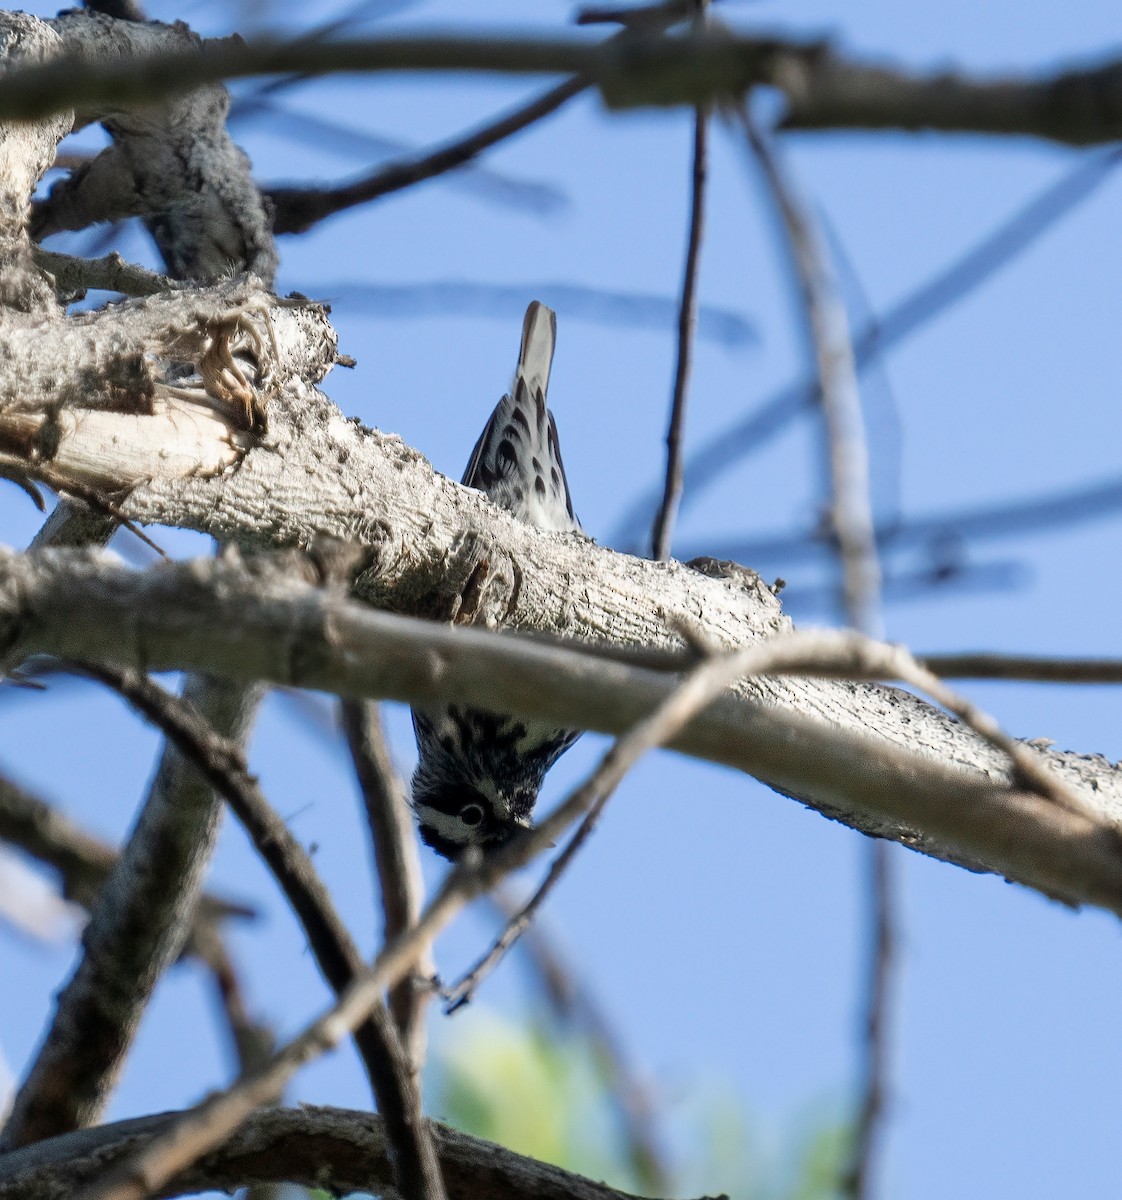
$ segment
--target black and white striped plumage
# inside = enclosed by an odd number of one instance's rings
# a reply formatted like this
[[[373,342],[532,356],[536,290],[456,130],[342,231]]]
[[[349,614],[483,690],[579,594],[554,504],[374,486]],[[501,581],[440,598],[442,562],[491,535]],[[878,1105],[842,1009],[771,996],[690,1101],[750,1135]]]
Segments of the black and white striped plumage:
[[[420,759],[412,780],[412,801],[423,840],[446,858],[455,858],[469,845],[485,849],[502,844],[521,828],[528,827],[544,774],[579,735],[575,732],[473,709],[453,706],[439,711],[412,711]],[[525,316],[520,355],[511,390],[497,405],[474,449],[462,482],[485,493],[491,500],[525,522],[553,532],[581,532],[572,507],[554,420],[545,403],[556,335],[555,313],[537,301],[530,303]]]

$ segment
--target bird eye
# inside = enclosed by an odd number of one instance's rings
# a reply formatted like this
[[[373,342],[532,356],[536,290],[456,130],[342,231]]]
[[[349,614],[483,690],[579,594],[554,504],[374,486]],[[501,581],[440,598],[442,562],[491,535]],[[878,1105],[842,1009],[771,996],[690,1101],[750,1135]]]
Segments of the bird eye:
[[[469,803],[461,808],[459,815],[461,822],[468,827],[474,827],[479,825],[482,821],[484,817],[484,811],[481,805],[477,803]]]

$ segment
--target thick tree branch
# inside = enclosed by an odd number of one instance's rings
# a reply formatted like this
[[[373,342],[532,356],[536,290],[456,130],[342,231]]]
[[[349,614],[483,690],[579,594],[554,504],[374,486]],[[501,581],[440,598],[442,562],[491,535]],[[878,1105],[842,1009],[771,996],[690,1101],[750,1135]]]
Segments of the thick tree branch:
[[[155,1199],[214,1189],[233,1192],[237,1187],[259,1182],[288,1182],[341,1195],[357,1192],[383,1193],[392,1183],[389,1142],[380,1116],[338,1109],[302,1106],[298,1109],[272,1108],[256,1112],[222,1147],[150,1195]],[[0,1200],[70,1200],[99,1174],[119,1164],[171,1129],[182,1114],[166,1113],[112,1124],[61,1137],[16,1152],[0,1160]],[[432,1128],[450,1200],[607,1200],[636,1200],[628,1194],[435,1123]]]
[[[209,82],[164,98],[163,103],[130,109],[116,102],[94,112],[82,105],[84,119],[101,119],[113,144],[55,185],[48,199],[36,205],[31,230],[37,240],[63,229],[80,229],[94,223],[129,216],[142,216],[172,276],[181,279],[213,280],[243,269],[271,282],[278,262],[268,210],[252,178],[247,157],[233,142],[225,126],[230,97],[219,82]],[[204,43],[184,25],[116,19],[102,14],[69,11],[48,24],[60,36],[66,60],[77,69],[115,70],[169,51],[188,58]]]
[[[777,87],[788,97],[790,127],[808,129],[902,129],[1032,136],[1078,145],[1116,141],[1122,134],[1122,63],[1116,60],[1055,72],[986,79],[953,72],[914,73],[847,57],[821,44],[737,34],[711,27],[703,32],[673,37],[637,32],[597,43],[575,36],[540,38],[440,34],[329,42],[306,39],[283,42],[204,41],[199,50],[167,50],[114,62],[68,58],[42,67],[23,69],[0,82],[0,117],[34,119],[75,106],[103,113],[152,102],[223,79],[298,72],[307,75],[385,71],[585,75],[611,107],[695,105],[739,97],[756,84]]]
[[[189,667],[361,696],[391,698],[424,705],[449,700],[542,718],[554,724],[620,732],[653,707],[673,689],[673,677],[591,655],[478,630],[423,623],[368,609],[301,581],[299,564],[252,562],[250,572],[233,560],[164,564],[141,573],[79,551],[11,557],[0,563],[0,641],[14,657],[43,652],[156,670]],[[1122,862],[1115,833],[1122,810],[1122,772],[1102,758],[1047,752],[1040,757],[1053,776],[1078,794],[1085,816],[1010,786],[1006,756],[910,694],[874,685],[823,679],[773,678],[752,681],[723,696],[671,742],[677,749],[742,769],[858,828],[967,865],[1000,873],[1073,903],[1095,903],[1122,913]],[[543,540],[657,572],[660,612],[696,612],[724,645],[757,641],[742,589],[675,564],[656,565],[598,552],[577,539],[537,534]],[[675,589],[696,585],[691,606],[673,604]],[[728,624],[741,611],[741,637],[731,636]]]

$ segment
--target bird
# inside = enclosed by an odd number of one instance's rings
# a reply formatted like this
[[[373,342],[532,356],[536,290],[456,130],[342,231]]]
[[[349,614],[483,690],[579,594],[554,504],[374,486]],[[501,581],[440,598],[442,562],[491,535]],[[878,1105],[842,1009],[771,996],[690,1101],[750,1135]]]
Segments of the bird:
[[[452,705],[441,709],[413,708],[413,723],[419,758],[411,783],[411,801],[423,842],[452,861],[473,846],[483,853],[495,849],[532,824],[533,809],[546,772],[579,736],[579,732],[474,708]],[[462,479],[464,486],[479,490],[514,517],[546,531],[583,534],[573,508],[554,419],[546,400],[556,338],[556,314],[544,304],[533,300],[525,313],[519,358],[510,391],[498,402],[475,446]]]

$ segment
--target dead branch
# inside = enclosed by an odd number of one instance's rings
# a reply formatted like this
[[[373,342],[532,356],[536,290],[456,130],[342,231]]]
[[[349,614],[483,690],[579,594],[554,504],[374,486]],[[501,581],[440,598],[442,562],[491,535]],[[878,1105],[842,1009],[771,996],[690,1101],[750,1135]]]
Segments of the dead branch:
[[[222,736],[188,701],[181,700],[138,673],[85,664],[81,670],[114,689],[158,727],[212,789],[230,805],[287,898],[308,939],[314,957],[328,985],[340,996],[363,971],[363,961],[309,857],[270,805],[249,773],[237,740]],[[395,1182],[403,1200],[445,1200],[439,1168],[422,1113],[419,1085],[388,1012],[379,998],[353,1033],[394,1148]]]
[[[783,655],[765,647],[720,655],[698,665],[667,694],[650,714],[642,717],[609,748],[591,774],[544,820],[484,857],[476,853],[462,856],[416,922],[384,946],[368,970],[352,982],[332,1008],[308,1025],[258,1071],[243,1075],[225,1091],[214,1094],[183,1115],[174,1127],[112,1173],[94,1181],[80,1193],[79,1200],[141,1200],[223,1142],[257,1109],[268,1102],[299,1067],[331,1048],[380,1002],[381,991],[404,977],[435,938],[468,902],[491,889],[546,849],[573,824],[604,801],[643,755],[671,738],[705,708],[734,680],[755,665]]]
[[[392,1182],[389,1142],[380,1116],[367,1113],[303,1105],[299,1109],[269,1108],[256,1112],[223,1146],[151,1194],[154,1200],[212,1189],[228,1191],[256,1182],[286,1182],[339,1194],[384,1191]],[[43,1142],[6,1156],[0,1163],[0,1200],[70,1200],[99,1173],[116,1166],[174,1126],[181,1114],[167,1113],[107,1125]],[[450,1200],[554,1200],[635,1200],[633,1196],[433,1122],[432,1128]]]
[[[587,75],[610,107],[696,105],[738,98],[757,84],[779,88],[789,100],[788,127],[804,129],[904,129],[1037,137],[1077,145],[1111,142],[1122,136],[1122,64],[1117,59],[1045,74],[1031,68],[1020,76],[977,78],[963,72],[914,73],[841,54],[821,43],[750,36],[711,27],[703,32],[670,37],[638,32],[596,43],[569,35],[536,38],[441,34],[323,42],[310,39],[246,43],[229,39],[203,41],[200,47],[172,50],[166,41],[159,51],[116,61],[73,57],[16,71],[0,83],[0,117],[34,119],[75,106],[97,113],[152,103],[224,79],[295,73],[306,75],[386,71]]]
[[[206,560],[135,571],[85,551],[55,551],[0,560],[0,640],[16,658],[39,652],[156,670],[179,668],[219,670],[235,677],[429,705],[449,700],[542,718],[553,723],[619,733],[673,690],[673,677],[592,654],[476,629],[424,622],[366,608],[304,581],[298,560]],[[856,681],[776,677],[751,681],[724,695],[673,742],[674,748],[746,771],[858,828],[973,868],[994,871],[1074,903],[1095,903],[1122,912],[1122,867],[1115,833],[1122,810],[1122,771],[1102,758],[1042,751],[1040,761],[1051,777],[1077,794],[1083,814],[1011,786],[1006,755],[909,693]],[[728,581],[699,576],[698,608],[710,630],[723,630],[745,595]],[[675,577],[697,575],[684,566],[643,563],[613,554],[607,557],[659,572],[663,604],[670,600]],[[759,640],[751,632],[747,607],[740,645]],[[842,674],[863,674],[852,662]]]
[[[383,919],[383,939],[392,939],[415,922],[423,906],[424,890],[415,826],[405,791],[390,756],[377,705],[369,701],[343,700],[340,705],[340,719],[362,796],[371,843]],[[435,971],[430,958],[418,963],[418,969],[391,990],[388,1001],[414,1072],[419,1073],[424,1062],[425,1040],[424,1015],[433,993],[431,981]]]
[[[141,1014],[161,973],[182,951],[193,922],[201,875],[217,833],[220,810],[211,790],[182,757],[166,754],[135,827],[98,899],[83,937],[83,957],[62,992],[41,1048],[18,1091],[0,1141],[5,1151],[95,1122],[116,1082]],[[204,692],[196,688],[193,698],[212,722],[229,734],[236,731],[245,717],[240,687],[213,680]]]

